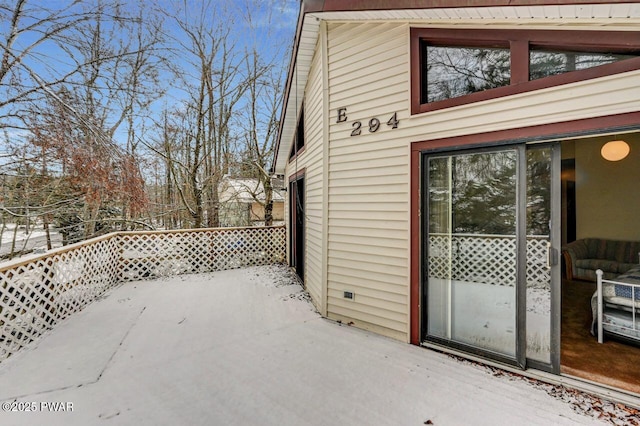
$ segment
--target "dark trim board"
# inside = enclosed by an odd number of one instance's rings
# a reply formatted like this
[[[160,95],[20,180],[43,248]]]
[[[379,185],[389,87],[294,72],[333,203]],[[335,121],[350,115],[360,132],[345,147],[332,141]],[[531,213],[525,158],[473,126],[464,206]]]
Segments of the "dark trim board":
[[[605,132],[640,129],[640,112],[630,113],[535,126],[434,140],[415,142],[411,144],[410,199],[411,219],[410,223],[411,237],[410,246],[411,250],[410,261],[410,343],[417,345],[421,345],[421,305],[422,283],[421,258],[422,254],[421,243],[422,230],[420,216],[421,199],[420,194],[421,156],[423,152],[435,152],[442,150],[488,146],[547,140],[560,140],[582,136],[595,135]]]
[[[463,8],[480,7],[521,6],[560,5],[587,4],[597,4],[603,2],[596,0],[580,0],[576,1],[556,0],[303,0],[303,11],[308,12],[351,11],[384,10],[413,9]],[[625,0],[613,0],[606,3],[631,3],[631,1]]]
[[[416,114],[522,93],[543,89],[640,69],[640,57],[633,58],[585,69],[573,71],[537,79],[529,80],[529,50],[533,47],[543,47],[551,49],[591,52],[631,53],[636,55],[640,48],[640,32],[627,31],[541,30],[514,29],[508,30],[451,29],[420,28],[415,27],[410,29],[411,113]],[[511,83],[504,86],[428,103],[422,103],[423,91],[423,56],[421,45],[424,41],[437,46],[482,47],[499,47],[509,49],[511,54]]]
[[[289,218],[290,266],[294,267],[299,278],[304,283],[305,260],[306,242],[305,197],[305,177],[306,169],[302,169],[289,177],[289,189],[288,193],[289,209]]]

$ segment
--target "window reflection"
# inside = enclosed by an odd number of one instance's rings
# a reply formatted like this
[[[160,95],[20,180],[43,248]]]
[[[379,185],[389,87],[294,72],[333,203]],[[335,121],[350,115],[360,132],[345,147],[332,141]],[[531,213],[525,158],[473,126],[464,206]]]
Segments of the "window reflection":
[[[634,58],[634,55],[630,55],[606,53],[594,53],[563,51],[539,50],[530,50],[530,80],[538,79],[554,75],[591,68],[624,60]]]
[[[426,79],[427,89],[426,97],[423,102],[433,102],[504,86],[509,85],[510,81],[510,49],[489,48],[446,47],[426,45]]]

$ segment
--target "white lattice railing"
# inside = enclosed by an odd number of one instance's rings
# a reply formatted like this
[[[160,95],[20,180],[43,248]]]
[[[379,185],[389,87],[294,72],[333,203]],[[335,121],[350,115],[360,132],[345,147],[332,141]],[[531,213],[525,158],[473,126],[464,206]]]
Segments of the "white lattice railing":
[[[107,290],[123,282],[189,273],[205,272],[282,262],[285,256],[285,227],[261,227],[257,228],[225,228],[188,230],[114,233],[52,251],[46,254],[8,264],[0,268],[0,362],[30,343],[61,320],[78,311],[93,301]]]
[[[460,234],[430,234],[429,239],[428,257],[429,263],[429,276],[436,278],[446,278],[498,285],[513,285],[516,281],[516,240],[514,236]],[[550,281],[550,273],[547,263],[549,237],[545,236],[527,236],[527,286],[548,286]]]

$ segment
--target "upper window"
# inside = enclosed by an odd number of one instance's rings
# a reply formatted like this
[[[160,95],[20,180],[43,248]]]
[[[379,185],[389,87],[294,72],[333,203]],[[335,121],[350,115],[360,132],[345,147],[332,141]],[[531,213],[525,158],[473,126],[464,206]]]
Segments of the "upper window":
[[[631,70],[640,69],[640,32],[581,31],[471,30],[428,29],[412,28],[411,33],[412,87],[412,113],[418,113],[567,83]]]
[[[423,57],[425,58],[423,68],[424,87],[422,101],[429,103],[457,97],[494,88],[510,85],[510,50],[503,48],[479,48],[444,46],[437,46],[423,43]]]
[[[301,153],[303,149],[305,144],[304,131],[304,103],[301,109],[297,126],[295,136],[288,160],[292,160],[295,157],[300,153]]]
[[[529,79],[532,80],[574,71],[582,70],[637,57],[636,55],[622,54],[618,54],[607,52],[586,52],[566,51],[543,49],[531,48],[529,52]]]

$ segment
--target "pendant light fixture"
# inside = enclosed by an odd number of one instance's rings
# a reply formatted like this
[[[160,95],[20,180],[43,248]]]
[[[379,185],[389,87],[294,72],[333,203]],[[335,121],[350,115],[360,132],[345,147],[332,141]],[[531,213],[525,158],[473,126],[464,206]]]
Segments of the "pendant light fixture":
[[[603,158],[609,161],[619,161],[625,158],[629,154],[630,150],[629,144],[622,140],[616,140],[605,143],[601,149],[601,154]]]

